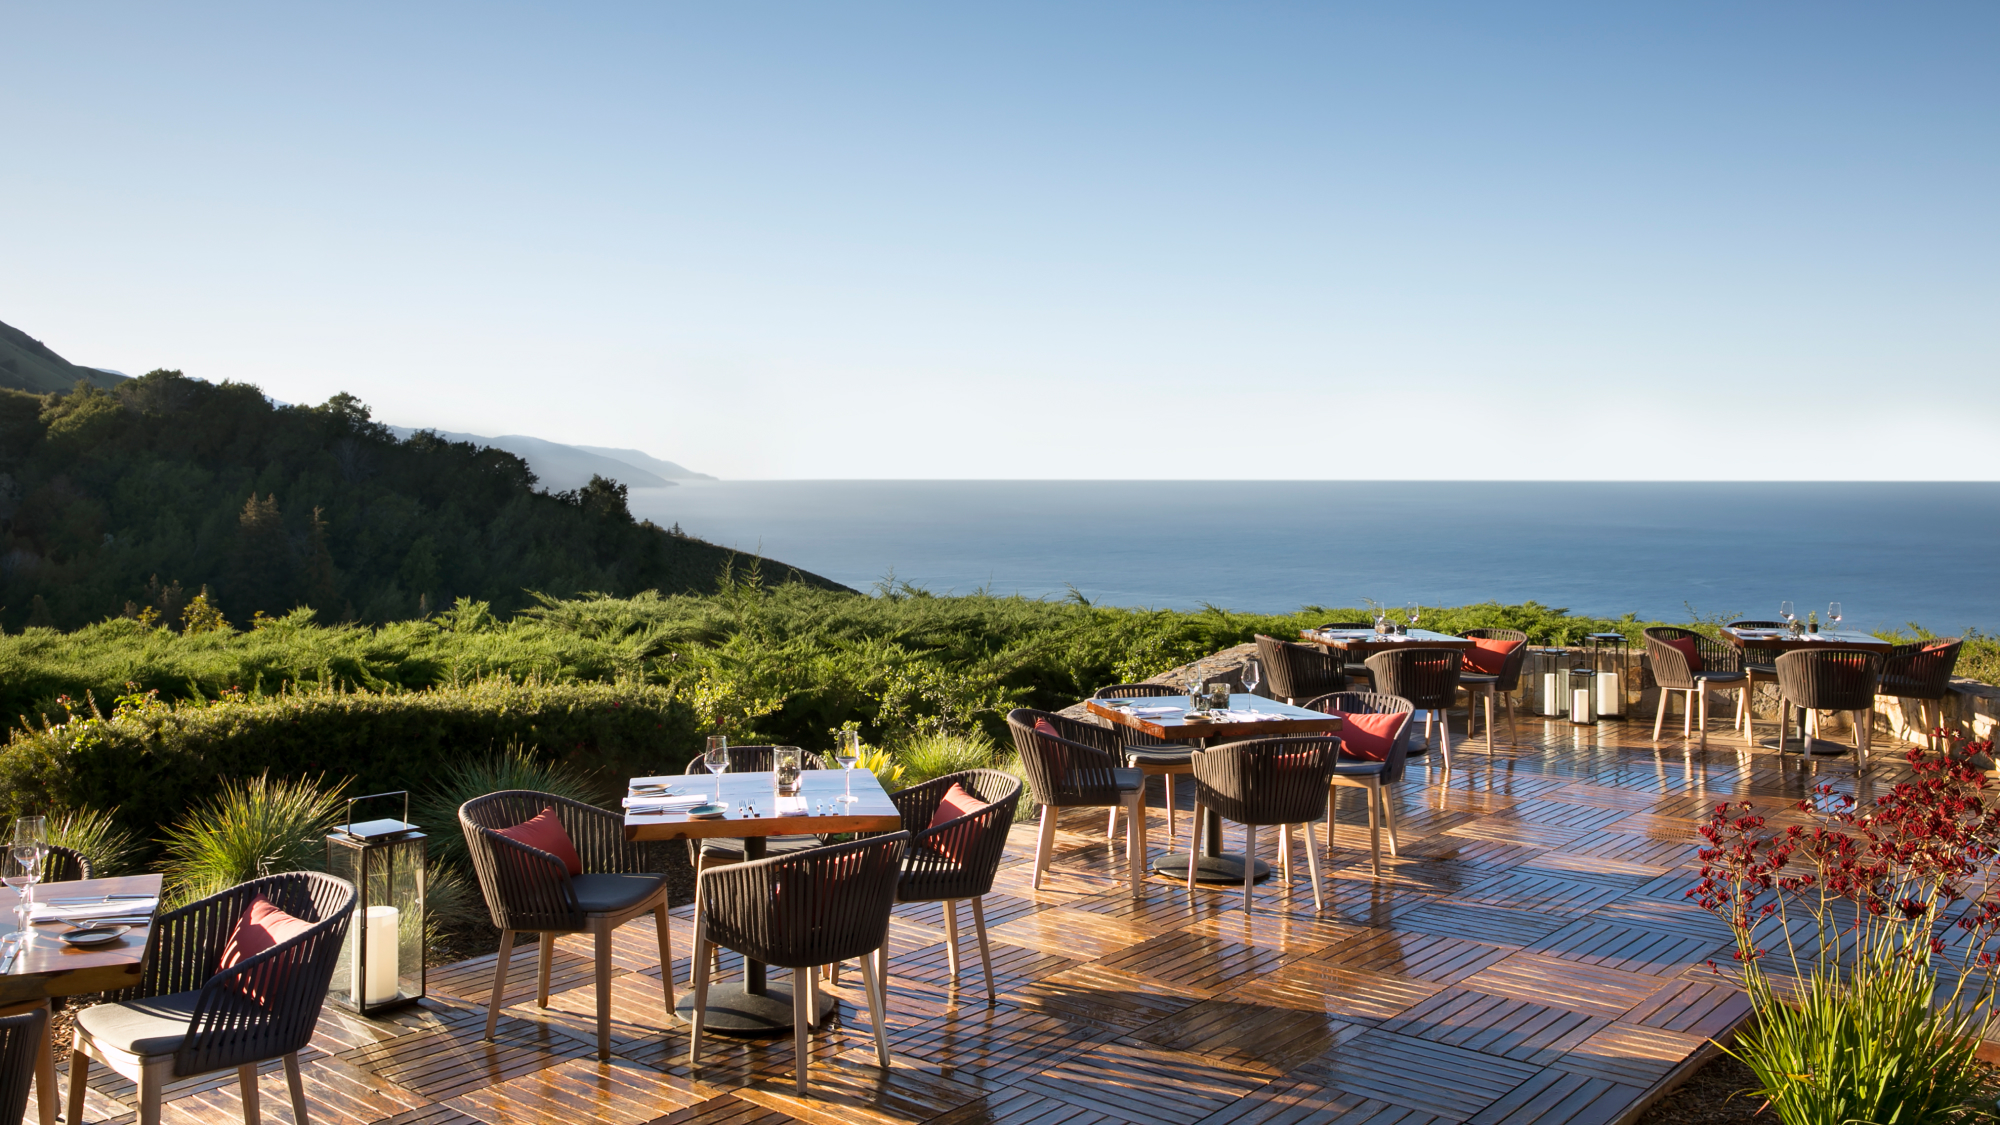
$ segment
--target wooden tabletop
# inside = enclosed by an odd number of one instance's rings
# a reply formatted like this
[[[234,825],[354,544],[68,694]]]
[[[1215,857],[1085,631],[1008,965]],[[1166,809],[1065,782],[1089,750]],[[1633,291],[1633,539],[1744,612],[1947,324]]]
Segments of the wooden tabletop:
[[[625,812],[625,836],[630,841],[725,837],[742,838],[784,835],[898,831],[902,828],[901,815],[872,771],[857,768],[851,771],[852,792],[858,801],[845,806],[833,803],[846,790],[843,770],[803,770],[800,776],[805,812],[780,815],[774,771],[677,776],[668,779],[674,795],[702,793],[729,809],[726,818],[692,819],[684,812]],[[754,803],[759,816],[739,816],[737,809],[743,803]],[[823,801],[836,815],[812,815]]]
[[[1140,698],[1129,701],[1138,706],[1173,706],[1180,709],[1169,714],[1141,717],[1108,705],[1112,701],[1092,699],[1085,703],[1089,711],[1114,723],[1166,740],[1231,739],[1300,734],[1339,734],[1343,722],[1337,717],[1250,694],[1231,694],[1230,709],[1282,715],[1281,719],[1232,721],[1188,720],[1183,717],[1191,701],[1189,696]]]
[[[1387,650],[1408,646],[1441,648],[1469,649],[1476,646],[1472,639],[1420,629],[1410,629],[1407,634],[1378,635],[1372,630],[1336,630],[1323,633],[1316,630],[1300,630],[1300,637],[1309,642],[1349,652],[1375,650]]]
[[[65,929],[59,924],[47,923],[30,927],[32,937],[5,977],[0,977],[0,1004],[13,1004],[55,996],[68,996],[129,987],[139,983],[151,928],[138,925],[110,944],[85,948],[67,945],[56,936]],[[143,875],[42,884],[35,889],[36,901],[128,894],[159,895],[162,883],[160,874]],[[13,887],[0,886],[0,930],[13,931],[16,917],[13,910],[21,895]]]
[[[1869,634],[1849,632],[1822,632],[1815,634],[1803,634],[1796,638],[1775,630],[1738,630],[1724,626],[1722,633],[1725,640],[1739,648],[1759,648],[1785,651],[1810,648],[1829,648],[1852,649],[1886,653],[1895,648],[1894,644]]]

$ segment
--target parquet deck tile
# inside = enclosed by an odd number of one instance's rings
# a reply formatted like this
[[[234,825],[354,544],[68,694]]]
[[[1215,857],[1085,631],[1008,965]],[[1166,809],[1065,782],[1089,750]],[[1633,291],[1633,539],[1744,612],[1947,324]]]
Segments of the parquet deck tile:
[[[573,1125],[596,1120],[631,1125],[1313,1125],[1612,1125],[1747,1016],[1745,996],[1705,964],[1729,949],[1728,928],[1683,896],[1695,879],[1695,826],[1718,802],[1744,800],[1778,823],[1815,779],[1852,786],[1852,770],[1829,760],[1815,770],[1733,744],[1718,721],[1705,753],[1668,738],[1655,746],[1644,721],[1581,728],[1524,717],[1521,743],[1456,747],[1449,776],[1433,753],[1394,792],[1401,847],[1375,878],[1357,803],[1348,801],[1326,859],[1327,908],[1315,912],[1301,855],[1291,877],[1259,885],[1247,916],[1236,888],[1195,889],[1154,876],[1136,901],[1126,885],[1124,840],[1106,840],[1102,810],[1066,810],[1044,888],[1032,889],[1035,824],[1017,825],[986,908],[999,999],[987,1002],[968,912],[960,913],[963,962],[955,988],[949,977],[940,907],[900,905],[891,923],[888,1034],[894,1066],[878,1068],[856,968],[828,989],[840,1003],[808,1040],[811,1097],[796,1096],[791,1040],[708,1040],[699,1069],[687,1065],[687,1030],[663,1011],[651,921],[624,926],[612,940],[612,1060],[595,1059],[592,946],[580,935],[557,942],[550,1009],[533,1005],[535,945],[516,946],[497,1041],[481,1040],[493,954],[433,969],[426,1003],[374,1020],[328,1008],[302,1061],[314,1122],[329,1125]],[[241,1107],[233,1074],[171,1083],[166,1119],[176,1125],[236,1121]],[[132,1085],[93,1067],[85,1120],[129,1123]],[[282,1073],[274,1064],[259,1071],[264,1114],[290,1125]],[[686,992],[691,908],[672,912],[676,992]],[[1149,859],[1187,844],[1168,837],[1158,785],[1150,787]],[[1899,779],[1893,759],[1860,780],[1865,794]],[[727,955],[722,980],[740,976],[740,957]],[[1275,858],[1275,835],[1264,832],[1258,854]],[[1241,828],[1229,828],[1226,849],[1240,850]]]

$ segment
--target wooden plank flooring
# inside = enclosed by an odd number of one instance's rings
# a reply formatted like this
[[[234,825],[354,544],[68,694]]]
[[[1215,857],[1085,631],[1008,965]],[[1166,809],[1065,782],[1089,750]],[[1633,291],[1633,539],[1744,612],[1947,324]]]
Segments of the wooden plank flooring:
[[[1032,825],[1017,827],[988,910],[999,1000],[988,1005],[966,915],[961,979],[950,981],[937,905],[901,907],[892,932],[888,1033],[895,1066],[878,1069],[857,971],[842,974],[837,1015],[811,1037],[811,1097],[795,1095],[791,1041],[710,1040],[701,1068],[688,1067],[686,1029],[663,1015],[654,940],[643,921],[617,935],[611,1061],[595,1060],[590,946],[576,937],[559,943],[550,1008],[534,1006],[532,945],[519,947],[497,1039],[481,1040],[491,956],[436,970],[428,1002],[378,1022],[328,1010],[303,1066],[314,1122],[344,1125],[504,1125],[598,1121],[653,1125],[934,1122],[942,1125],[1278,1125],[1311,1122],[1595,1125],[1620,1121],[1748,1011],[1743,997],[1706,966],[1727,949],[1727,932],[1681,896],[1693,880],[1694,821],[1720,800],[1748,799],[1775,811],[1807,790],[1813,778],[1796,759],[1747,750],[1719,723],[1704,754],[1670,738],[1655,746],[1645,724],[1607,722],[1592,730],[1527,719],[1521,746],[1460,746],[1450,779],[1418,760],[1397,795],[1402,853],[1372,875],[1361,802],[1342,801],[1324,913],[1315,913],[1301,855],[1291,885],[1261,884],[1246,918],[1238,889],[1196,891],[1156,878],[1136,904],[1122,885],[1123,843],[1107,843],[1100,810],[1063,817],[1055,867],[1041,892],[1031,888]],[[237,1122],[242,1108],[233,1074],[175,1084],[167,1094],[168,1122]],[[130,1122],[132,1086],[95,1067],[86,1120]],[[268,1066],[259,1085],[266,1120],[292,1121],[282,1073]],[[686,907],[674,912],[675,980],[685,988],[690,919]],[[1896,755],[1878,751],[1864,793],[1900,779]],[[1817,778],[1853,787],[1851,760],[1822,759]],[[1156,857],[1166,849],[1158,783],[1150,825]]]

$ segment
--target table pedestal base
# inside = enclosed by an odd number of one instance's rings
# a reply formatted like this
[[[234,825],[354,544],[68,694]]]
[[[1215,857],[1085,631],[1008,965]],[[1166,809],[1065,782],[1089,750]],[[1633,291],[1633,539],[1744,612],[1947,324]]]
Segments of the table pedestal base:
[[[792,987],[788,984],[769,984],[761,994],[748,992],[742,981],[711,983],[708,991],[704,1033],[751,1037],[774,1036],[791,1033],[794,1024]],[[675,1013],[681,1020],[692,1023],[694,996],[691,988],[678,996]],[[836,998],[822,990],[814,1020],[816,1026],[825,1020],[836,1007]]]
[[[1200,884],[1241,886],[1244,879],[1244,856],[1233,853],[1200,856],[1195,881]],[[1187,880],[1189,857],[1187,853],[1173,853],[1155,862],[1154,872],[1184,884]],[[1263,861],[1255,860],[1255,881],[1262,882],[1271,876],[1271,866]]]

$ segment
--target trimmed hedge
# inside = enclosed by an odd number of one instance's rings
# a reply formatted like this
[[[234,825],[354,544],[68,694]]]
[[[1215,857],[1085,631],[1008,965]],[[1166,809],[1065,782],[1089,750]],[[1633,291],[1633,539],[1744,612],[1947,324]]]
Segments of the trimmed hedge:
[[[259,776],[353,778],[350,794],[422,788],[441,767],[454,760],[517,745],[540,758],[577,768],[609,790],[630,776],[681,771],[698,750],[696,714],[669,687],[640,683],[516,683],[496,678],[461,686],[383,694],[306,687],[256,699],[233,692],[218,701],[167,704],[151,694],[124,697],[107,717],[94,705],[73,705],[69,721],[17,733],[0,751],[0,813],[9,816],[63,809],[116,809],[119,823],[149,841],[225,779]]]

